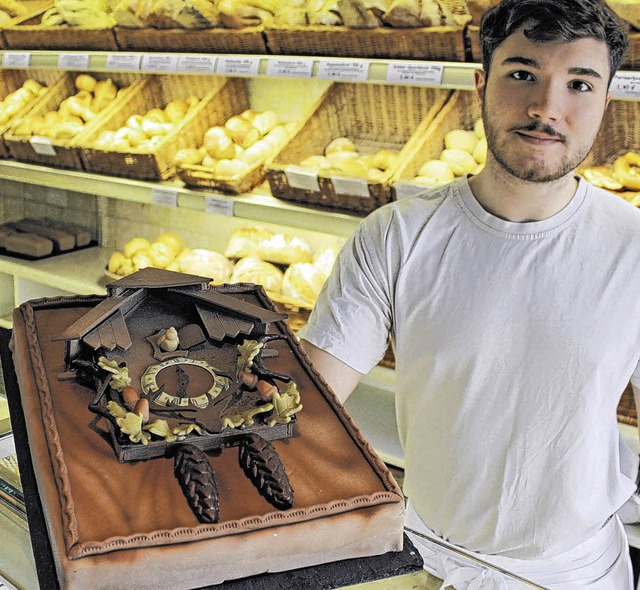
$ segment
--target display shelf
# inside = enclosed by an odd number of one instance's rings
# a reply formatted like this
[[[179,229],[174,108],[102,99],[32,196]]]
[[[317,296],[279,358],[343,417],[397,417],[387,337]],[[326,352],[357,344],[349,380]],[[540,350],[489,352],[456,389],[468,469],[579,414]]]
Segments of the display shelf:
[[[248,55],[124,52],[24,51],[5,51],[0,52],[2,68],[26,68],[101,71],[135,71],[160,74],[183,73],[211,74],[216,75],[312,78],[318,78],[336,81],[383,83],[396,83],[435,86],[458,89],[474,89],[474,71],[480,67],[478,63],[330,57],[286,56],[276,55],[264,56]]]
[[[351,236],[362,218],[349,214],[315,209],[274,198],[265,185],[257,187],[252,193],[238,196],[230,196],[219,193],[194,190],[184,187],[180,181],[150,182],[33,165],[3,159],[0,163],[0,178],[30,184],[147,204],[159,204],[173,201],[179,207],[228,215],[264,223],[273,223],[308,230],[317,231],[319,227],[326,233],[343,237]]]

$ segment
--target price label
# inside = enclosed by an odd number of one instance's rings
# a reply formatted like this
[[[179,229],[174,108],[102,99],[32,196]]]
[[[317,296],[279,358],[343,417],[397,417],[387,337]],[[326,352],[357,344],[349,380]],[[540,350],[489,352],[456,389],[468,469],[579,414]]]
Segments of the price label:
[[[108,54],[106,60],[106,68],[112,70],[139,70],[141,62],[141,55],[129,54]]]
[[[205,199],[205,212],[210,213],[227,216],[234,217],[234,203],[232,200],[223,197],[207,196]]]
[[[58,67],[62,69],[75,70],[86,70],[89,66],[89,55],[80,53],[61,53],[58,58]]]
[[[319,60],[317,77],[319,78],[340,81],[345,81],[364,82],[368,80],[368,75],[370,66],[370,62],[365,60],[349,61],[351,60]]]
[[[340,177],[332,177],[332,181],[335,193],[337,194],[355,196],[363,198],[371,198],[368,185],[365,180],[356,178]]]
[[[218,74],[231,75],[243,75],[254,76],[259,73],[260,61],[260,57],[248,56],[222,56],[218,58],[216,70]]]
[[[398,200],[411,197],[418,194],[425,192],[427,189],[427,187],[421,185],[413,184],[409,182],[396,182],[394,185],[394,189]]]
[[[208,74],[214,74],[216,70],[216,62],[217,60],[215,56],[191,54],[181,55],[180,54],[177,68],[179,71],[188,72]]]
[[[295,58],[291,59],[269,59],[266,71],[267,75],[284,77],[305,78],[311,78],[313,66],[313,59],[302,59]]]
[[[614,75],[611,86],[611,92],[615,98],[640,99],[640,73],[632,72],[619,72]]]
[[[285,168],[285,174],[288,183],[291,188],[295,188],[318,192],[320,189],[316,172],[305,168],[291,165]]]
[[[31,53],[27,52],[5,52],[3,58],[3,67],[10,68],[10,67],[19,68],[26,68],[30,66]]]
[[[156,187],[155,186],[152,190],[151,200],[152,204],[164,206],[169,207],[177,207],[178,201],[178,192],[174,190]]]
[[[53,156],[57,155],[55,149],[51,142],[50,138],[39,136],[34,136],[30,138],[30,143],[35,153],[40,155]]]
[[[142,62],[141,69],[145,71],[174,72],[177,70],[178,60],[178,55],[174,54],[145,54],[142,58]]]
[[[386,81],[390,83],[400,84],[423,85],[440,85],[442,81],[444,69],[443,65],[415,62],[394,62],[389,64],[387,72]]]

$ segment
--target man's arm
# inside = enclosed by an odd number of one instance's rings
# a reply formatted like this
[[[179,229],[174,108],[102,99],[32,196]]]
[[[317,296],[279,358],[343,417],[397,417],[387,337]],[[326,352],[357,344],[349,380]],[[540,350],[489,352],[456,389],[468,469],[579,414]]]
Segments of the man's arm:
[[[301,342],[302,347],[310,359],[316,369],[328,383],[341,402],[345,402],[360,381],[363,375],[329,353],[302,339]]]

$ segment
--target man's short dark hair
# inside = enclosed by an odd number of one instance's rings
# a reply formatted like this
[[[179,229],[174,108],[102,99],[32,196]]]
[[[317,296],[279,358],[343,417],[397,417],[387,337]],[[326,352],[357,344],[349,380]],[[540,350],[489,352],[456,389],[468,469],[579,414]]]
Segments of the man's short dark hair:
[[[504,0],[484,13],[480,27],[483,66],[488,75],[493,54],[497,47],[508,37],[524,26],[524,34],[530,40],[539,42],[552,41],[570,41],[590,37],[605,41],[609,49],[610,81],[618,67],[626,50],[628,25],[617,16],[606,4],[604,0]]]

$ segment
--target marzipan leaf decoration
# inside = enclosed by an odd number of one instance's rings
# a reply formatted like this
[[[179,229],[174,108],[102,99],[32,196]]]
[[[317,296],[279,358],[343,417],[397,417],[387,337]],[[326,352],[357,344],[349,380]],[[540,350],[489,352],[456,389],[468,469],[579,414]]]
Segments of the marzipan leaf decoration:
[[[127,367],[120,367],[116,361],[110,360],[103,356],[98,357],[98,366],[104,370],[112,374],[109,384],[111,388],[121,393],[125,386],[131,385],[131,380]]]
[[[232,414],[234,407],[230,408],[230,411],[222,417],[222,428],[237,428],[249,426],[255,424],[254,416],[271,411],[273,408],[273,404],[270,403],[262,405],[247,408]]]
[[[271,427],[278,423],[287,423],[291,421],[291,417],[303,408],[300,402],[300,395],[295,383],[291,381],[284,386],[281,392],[276,392],[272,398],[273,412],[266,421],[267,425]]]
[[[176,427],[172,429],[173,434],[177,436],[179,440],[181,440],[188,435],[194,433],[201,435],[203,434],[203,430],[199,425],[191,423],[187,423],[185,424],[181,424]]]
[[[145,445],[150,441],[152,435],[163,439],[167,442],[174,442],[179,440],[183,440],[190,434],[195,433],[201,435],[203,434],[201,427],[196,424],[180,424],[172,429],[166,421],[161,418],[145,424],[142,423],[142,418],[138,415],[127,410],[114,401],[107,402],[107,410],[116,420],[116,422],[123,433],[129,435],[129,439],[135,443],[140,442]]]
[[[179,445],[174,458],[174,473],[193,512],[201,523],[216,523],[219,518],[219,501],[218,490],[213,470],[206,454],[195,446],[190,444]]]
[[[244,472],[265,499],[278,509],[285,510],[293,507],[293,490],[291,486],[284,466],[275,448],[270,442],[255,434],[248,434],[240,441],[239,452],[239,462]]]
[[[143,445],[147,445],[151,438],[151,434],[142,428],[143,424],[142,417],[140,414],[135,414],[131,412],[127,412],[124,417],[115,418],[117,423],[123,433],[128,435],[130,440],[135,443],[141,442]]]
[[[245,340],[242,345],[238,345],[237,347],[239,355],[237,361],[237,367],[239,371],[250,371],[253,364],[253,360],[259,353],[263,347],[263,343],[251,340]]]

